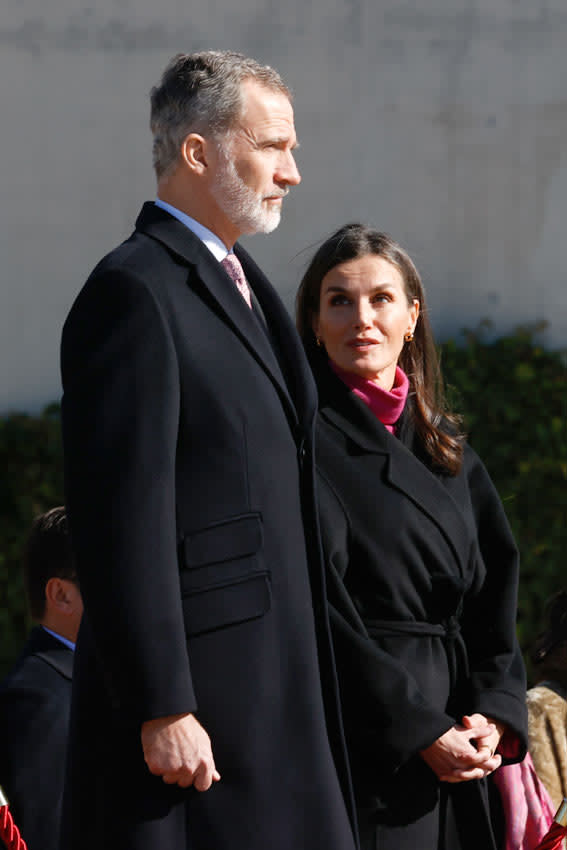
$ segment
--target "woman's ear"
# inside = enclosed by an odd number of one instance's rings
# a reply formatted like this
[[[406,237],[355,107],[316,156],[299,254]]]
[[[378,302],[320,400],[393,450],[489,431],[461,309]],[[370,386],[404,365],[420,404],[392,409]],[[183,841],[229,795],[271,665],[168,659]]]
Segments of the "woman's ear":
[[[414,332],[418,319],[420,311],[420,303],[418,299],[413,299],[412,305],[410,309],[410,315],[412,324],[410,329],[412,333]]]

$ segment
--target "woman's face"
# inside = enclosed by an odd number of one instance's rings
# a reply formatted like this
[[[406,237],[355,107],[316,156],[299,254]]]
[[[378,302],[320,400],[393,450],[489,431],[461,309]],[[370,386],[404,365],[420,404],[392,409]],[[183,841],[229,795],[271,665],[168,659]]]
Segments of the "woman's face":
[[[404,344],[404,334],[414,331],[419,312],[419,303],[417,299],[408,304],[403,277],[396,267],[380,256],[370,254],[338,265],[327,273],[321,282],[319,312],[313,319],[313,331],[324,345],[330,359],[340,368],[361,377],[372,380],[389,391],[393,386],[398,359]]]

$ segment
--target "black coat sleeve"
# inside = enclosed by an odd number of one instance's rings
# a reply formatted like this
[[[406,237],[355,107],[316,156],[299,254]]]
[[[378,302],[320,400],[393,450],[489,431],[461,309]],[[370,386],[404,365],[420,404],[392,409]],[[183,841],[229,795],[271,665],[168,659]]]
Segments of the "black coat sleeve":
[[[477,533],[479,562],[473,581],[466,598],[463,619],[463,632],[468,652],[472,698],[471,712],[480,712],[505,723],[516,739],[516,755],[511,761],[522,760],[527,749],[527,720],[525,668],[516,635],[517,598],[519,575],[519,556],[501,500],[484,466],[472,449],[467,448],[465,458],[465,471]]]
[[[141,280],[125,266],[118,270],[104,266],[93,274],[77,299],[65,325],[62,342],[62,374],[64,391],[62,409],[66,496],[71,534],[88,624],[114,700],[128,708],[139,722],[159,716],[194,711],[196,706],[187,653],[180,594],[175,519],[175,469],[179,411],[179,384],[176,352],[163,311]]]

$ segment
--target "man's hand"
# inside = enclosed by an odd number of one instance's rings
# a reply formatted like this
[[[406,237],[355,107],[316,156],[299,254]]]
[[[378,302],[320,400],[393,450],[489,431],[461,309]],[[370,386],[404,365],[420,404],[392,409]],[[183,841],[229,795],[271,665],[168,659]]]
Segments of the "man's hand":
[[[482,715],[475,715],[462,725],[456,724],[430,746],[419,753],[441,781],[454,783],[483,778],[501,765],[501,757],[492,753],[490,745],[493,739],[499,737],[495,726],[487,721]],[[477,742],[481,742],[480,749]]]
[[[209,736],[192,714],[180,714],[153,719],[143,723],[141,729],[141,739],[145,760],[151,773],[162,777],[164,782],[186,788],[192,785],[199,791],[207,791],[213,783],[220,780],[220,774],[216,770]]]

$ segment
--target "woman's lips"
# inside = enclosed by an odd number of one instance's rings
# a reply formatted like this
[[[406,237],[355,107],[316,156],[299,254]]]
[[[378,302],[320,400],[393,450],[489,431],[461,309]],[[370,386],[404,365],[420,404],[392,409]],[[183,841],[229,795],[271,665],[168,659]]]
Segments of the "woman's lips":
[[[357,339],[349,341],[347,345],[352,348],[359,349],[368,348],[380,343],[377,340],[366,338],[363,339]]]

